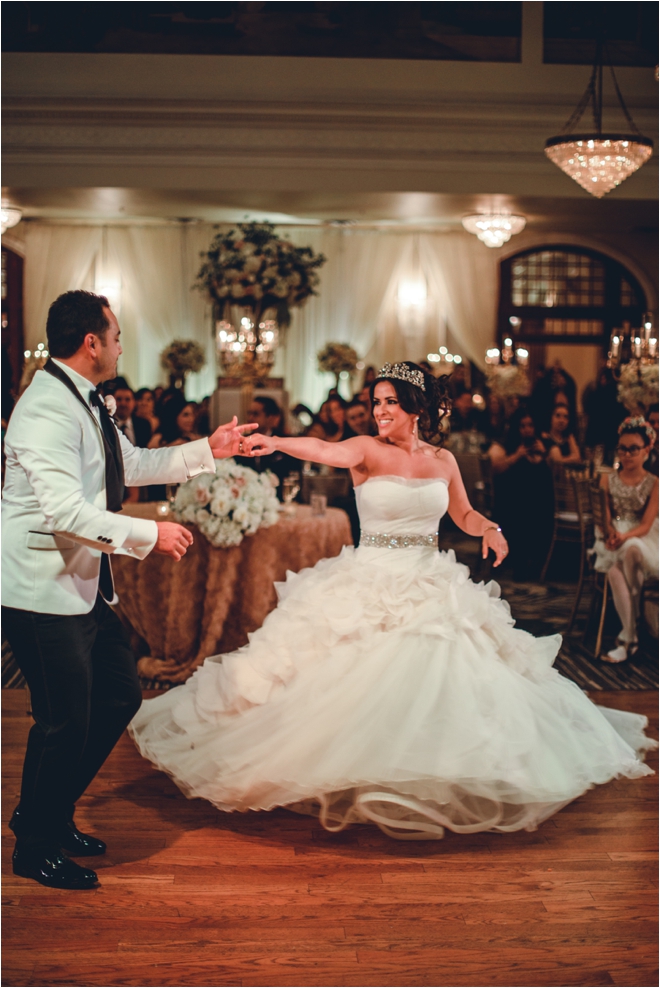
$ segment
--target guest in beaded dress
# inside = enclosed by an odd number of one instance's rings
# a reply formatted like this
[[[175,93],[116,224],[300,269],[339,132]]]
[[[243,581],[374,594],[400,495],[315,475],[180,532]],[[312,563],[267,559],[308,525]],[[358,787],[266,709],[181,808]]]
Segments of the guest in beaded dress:
[[[645,465],[655,439],[654,430],[642,417],[624,419],[619,429],[619,444],[616,452],[621,464],[620,470],[603,475],[601,483],[607,494],[607,531],[599,535],[593,548],[596,571],[607,573],[616,609],[622,625],[615,647],[602,657],[605,662],[616,663],[624,661],[638,649],[637,627],[642,587],[646,579],[658,576],[658,479],[646,471]]]
[[[471,508],[454,456],[440,447],[440,417],[448,411],[443,383],[408,362],[385,366],[370,390],[379,436],[361,436],[334,444],[311,438],[250,437],[241,441],[244,453],[264,456],[274,451],[351,470],[362,524],[362,542],[278,584],[279,604],[242,650],[209,658],[184,685],[145,702],[129,728],[140,751],[173,779],[187,796],[206,798],[222,811],[268,810],[278,805],[318,816],[325,829],[337,831],[352,823],[372,823],[397,839],[439,839],[447,827],[459,833],[531,830],[593,785],[621,776],[636,778],[649,774],[640,752],[656,744],[644,737],[645,717],[596,707],[576,685],[551,667],[561,642],[559,635],[538,639],[517,628],[496,584],[475,584],[452,552],[438,552],[438,521],[446,511],[464,532],[481,538],[483,555],[493,549],[497,566],[508,552],[500,527]]]

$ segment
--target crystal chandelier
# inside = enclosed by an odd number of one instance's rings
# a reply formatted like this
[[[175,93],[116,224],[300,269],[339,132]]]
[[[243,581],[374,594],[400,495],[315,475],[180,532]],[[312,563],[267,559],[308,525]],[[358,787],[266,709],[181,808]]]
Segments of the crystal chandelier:
[[[545,151],[546,156],[571,178],[595,197],[600,198],[624,181],[650,158],[653,148],[652,140],[641,135],[626,106],[619,88],[613,67],[609,65],[616,94],[624,116],[630,128],[627,133],[602,133],[603,63],[603,44],[598,42],[595,61],[587,88],[574,112],[563,128],[563,134],[546,140]],[[591,104],[594,124],[593,131],[572,134],[571,130],[580,120],[589,102]]]
[[[250,310],[240,309],[240,316],[232,322],[230,318],[230,312],[225,311],[225,318],[216,322],[216,338],[218,355],[222,368],[228,376],[240,378],[245,384],[250,384],[268,377],[274,363],[279,340],[279,327],[275,320],[262,318]]]
[[[475,214],[467,216],[462,219],[462,225],[466,231],[477,236],[488,247],[497,248],[509,241],[512,236],[518,234],[525,228],[526,220],[525,216],[500,213],[491,214]]]
[[[3,235],[6,231],[6,230],[15,226],[19,223],[22,217],[22,213],[20,209],[4,205],[0,209],[0,231]]]

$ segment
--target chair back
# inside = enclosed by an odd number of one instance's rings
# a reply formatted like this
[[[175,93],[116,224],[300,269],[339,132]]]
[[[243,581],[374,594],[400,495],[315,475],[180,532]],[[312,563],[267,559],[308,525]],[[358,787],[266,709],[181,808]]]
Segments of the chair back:
[[[578,519],[578,504],[573,480],[554,474],[553,481],[555,504],[555,515],[561,514],[563,515],[574,514],[576,522]]]
[[[594,526],[603,536],[606,531],[606,493],[600,484],[600,478],[589,481],[588,486],[591,512]]]
[[[585,541],[593,541],[593,514],[591,509],[590,482],[587,478],[579,476],[572,476],[572,482],[579,523],[582,535]]]

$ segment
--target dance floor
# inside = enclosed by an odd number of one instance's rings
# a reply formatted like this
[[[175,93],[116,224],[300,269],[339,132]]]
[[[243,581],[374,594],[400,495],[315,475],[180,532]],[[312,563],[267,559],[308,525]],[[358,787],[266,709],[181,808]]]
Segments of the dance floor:
[[[11,875],[12,838],[6,824],[17,798],[23,749],[29,725],[23,690],[3,690],[3,986],[647,986],[657,984],[657,777],[621,781],[591,791],[533,833],[452,835],[440,842],[394,842],[372,827],[355,827],[339,835],[329,835],[313,820],[281,810],[268,814],[223,815],[200,801],[187,801],[170,781],[142,761],[125,735],[79,807],[77,823],[109,841],[108,855],[94,862],[102,886],[89,892],[56,892]],[[648,714],[657,729],[657,694],[650,691],[598,692],[597,702]]]

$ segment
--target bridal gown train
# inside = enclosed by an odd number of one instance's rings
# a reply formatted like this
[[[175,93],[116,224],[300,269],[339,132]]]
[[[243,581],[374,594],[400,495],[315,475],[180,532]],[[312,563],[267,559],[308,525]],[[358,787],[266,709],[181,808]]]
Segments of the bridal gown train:
[[[457,832],[529,830],[592,786],[620,776],[634,778],[653,773],[638,756],[656,743],[644,737],[645,717],[595,706],[577,686],[551,667],[561,642],[559,635],[538,639],[516,628],[496,583],[475,584],[451,551],[439,553],[434,544],[394,548],[362,543],[278,583],[279,604],[245,646],[234,653],[209,657],[187,683],[143,704],[129,729],[141,753],[169,775],[188,797],[203,797],[223,811],[267,810],[277,806],[318,814],[324,827],[336,831],[353,822],[373,822],[393,838],[441,838],[446,827]],[[375,476],[355,490],[363,533],[426,536],[436,532],[449,500],[445,481]]]

